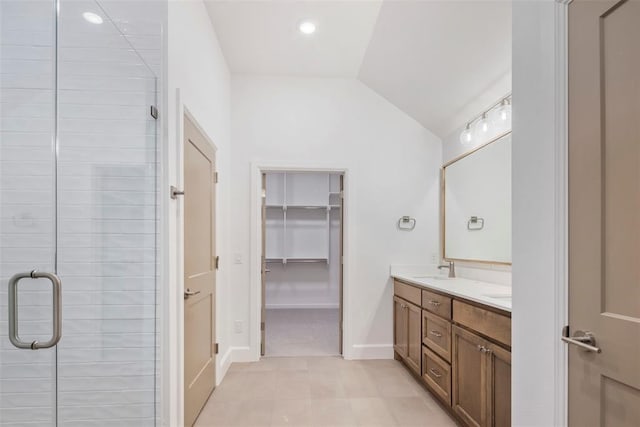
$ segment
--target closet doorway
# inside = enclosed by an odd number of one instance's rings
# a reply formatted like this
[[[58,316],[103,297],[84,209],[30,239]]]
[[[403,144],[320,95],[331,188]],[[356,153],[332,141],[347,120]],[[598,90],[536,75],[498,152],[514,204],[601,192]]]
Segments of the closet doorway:
[[[340,172],[327,172],[275,171],[262,173],[262,243],[261,270],[262,292],[261,327],[261,355],[274,357],[301,356],[333,356],[342,354],[343,296],[343,268],[344,174]]]

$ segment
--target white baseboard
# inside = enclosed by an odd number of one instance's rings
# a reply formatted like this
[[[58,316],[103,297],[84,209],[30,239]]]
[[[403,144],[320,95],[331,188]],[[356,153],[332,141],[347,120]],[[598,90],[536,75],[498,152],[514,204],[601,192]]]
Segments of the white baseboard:
[[[218,366],[218,370],[216,373],[216,386],[221,383],[233,361],[233,347],[229,347],[222,357],[220,358]]]
[[[229,347],[222,357],[220,359],[218,366],[218,370],[216,374],[216,386],[220,385],[232,364],[236,362],[250,362],[257,361],[256,357],[252,355],[250,347]]]
[[[320,303],[316,304],[267,304],[265,309],[339,309],[339,305],[331,303]]]
[[[233,347],[233,352],[232,361],[233,363],[240,362],[238,363],[247,362],[253,362],[258,361],[257,356],[252,352],[250,347]]]
[[[394,356],[393,351],[393,344],[368,344],[360,345],[356,344],[352,346],[351,351],[349,354],[349,359],[355,360],[372,359],[393,359]]]

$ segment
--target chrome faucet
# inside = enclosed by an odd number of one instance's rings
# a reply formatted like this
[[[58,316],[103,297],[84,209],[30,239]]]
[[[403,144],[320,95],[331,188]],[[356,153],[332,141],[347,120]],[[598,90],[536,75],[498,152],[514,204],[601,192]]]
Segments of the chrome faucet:
[[[456,277],[455,272],[455,265],[453,261],[449,261],[449,264],[447,265],[439,265],[438,268],[440,270],[444,268],[446,268],[449,270],[448,277],[450,278],[454,278]]]

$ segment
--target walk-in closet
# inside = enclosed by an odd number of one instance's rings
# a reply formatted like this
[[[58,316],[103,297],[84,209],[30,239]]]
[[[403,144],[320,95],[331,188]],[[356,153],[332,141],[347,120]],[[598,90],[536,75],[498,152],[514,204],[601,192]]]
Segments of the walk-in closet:
[[[339,173],[317,172],[278,172],[266,172],[263,176],[263,314],[263,340],[262,351],[265,356],[312,356],[341,354],[341,309],[342,291],[343,175]]]

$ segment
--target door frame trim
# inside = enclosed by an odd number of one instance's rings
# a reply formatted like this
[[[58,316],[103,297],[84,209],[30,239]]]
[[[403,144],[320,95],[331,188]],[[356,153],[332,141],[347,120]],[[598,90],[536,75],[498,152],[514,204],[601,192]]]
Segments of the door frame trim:
[[[567,346],[560,340],[559,336],[563,327],[568,324],[568,166],[568,7],[572,0],[555,0],[555,52],[556,56],[554,77],[556,89],[555,94],[555,109],[556,113],[555,124],[555,184],[554,223],[556,240],[554,257],[556,261],[554,271],[555,293],[555,304],[554,331],[558,336],[554,346],[555,370],[555,391],[554,420],[556,426],[568,426],[568,355]]]
[[[342,308],[343,316],[343,329],[342,346],[344,359],[351,359],[351,348],[349,298],[349,231],[350,181],[349,168],[328,164],[323,164],[298,162],[294,163],[284,162],[266,162],[258,161],[251,163],[251,216],[250,273],[249,347],[242,360],[236,360],[235,356],[233,361],[258,361],[260,357],[261,330],[260,330],[262,297],[261,284],[261,259],[262,229],[261,213],[262,173],[283,171],[292,172],[298,171],[305,172],[343,173],[344,179],[343,246],[343,282],[342,286],[343,304]]]

